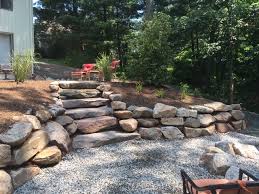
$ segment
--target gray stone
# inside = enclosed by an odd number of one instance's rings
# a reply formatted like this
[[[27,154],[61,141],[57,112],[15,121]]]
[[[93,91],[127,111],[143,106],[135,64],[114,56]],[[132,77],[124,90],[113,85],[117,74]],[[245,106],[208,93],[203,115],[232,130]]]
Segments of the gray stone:
[[[115,117],[107,116],[102,116],[100,117],[90,118],[74,121],[76,122],[78,126],[78,130],[79,130],[83,133],[95,133],[103,130],[106,129],[113,127],[117,125],[117,120]]]
[[[141,127],[145,127],[149,128],[150,127],[154,127],[158,125],[159,125],[159,121],[156,119],[137,119],[138,121],[138,125]]]
[[[41,129],[41,124],[37,117],[32,115],[24,115],[22,116],[14,117],[13,119],[18,122],[18,121],[21,122],[28,122],[32,124],[32,127],[34,131],[37,130]]]
[[[99,147],[105,145],[119,142],[126,141],[134,139],[139,139],[140,137],[139,133],[133,132],[135,133],[127,133],[116,131],[106,131],[104,132],[96,133],[84,135],[78,135],[73,138],[73,147],[74,149],[83,148],[88,148]]]
[[[5,167],[11,162],[11,146],[9,145],[4,144],[0,144],[0,168]]]
[[[215,111],[211,108],[209,108],[205,106],[199,105],[194,105],[189,107],[192,109],[197,110],[198,113],[207,114],[213,113]]]
[[[41,130],[35,132],[33,132],[31,136],[25,142],[21,147],[13,151],[13,155],[15,162],[15,164],[20,165],[29,160],[34,156],[48,145],[49,141],[49,139],[48,135],[45,131]]]
[[[63,89],[96,89],[100,84],[99,82],[93,81],[60,81],[59,83],[59,87]]]
[[[247,129],[247,125],[245,120],[243,120],[242,129],[243,130]]]
[[[61,103],[62,106],[59,105],[53,105],[49,106],[49,110],[48,110],[52,117],[55,118],[64,114],[66,110],[62,107],[64,105],[62,105],[62,101],[60,101],[60,105]]]
[[[196,128],[184,127],[184,132],[186,136],[186,137],[191,138],[193,138],[203,136],[207,136],[212,135],[215,131],[215,125],[212,125],[207,127],[201,128]]]
[[[200,114],[199,113],[198,118],[200,121],[202,127],[206,127],[210,125],[216,121],[216,120],[212,115],[208,114]]]
[[[233,111],[234,110],[241,110],[242,108],[241,109],[241,104],[233,104],[231,106]]]
[[[227,171],[233,163],[233,157],[232,159],[231,155],[223,153],[216,153],[213,158],[212,164],[213,168],[208,170],[211,170],[209,171],[216,173],[214,174],[219,175],[224,176],[225,175]]]
[[[220,149],[229,154],[234,155],[235,155],[235,153],[233,147],[233,143],[226,141],[219,141],[221,142],[217,142],[215,143],[215,147],[216,147]]]
[[[51,92],[56,92],[60,89],[59,88],[58,82],[52,82],[51,84],[50,82],[49,88]]]
[[[0,142],[13,146],[18,146],[20,145],[28,138],[32,131],[32,124],[27,122],[18,122],[13,125],[12,125],[10,129],[0,134]]]
[[[69,134],[70,135],[72,135],[77,131],[78,127],[76,123],[74,122],[70,124],[65,127],[65,128]]]
[[[52,116],[48,110],[45,110],[44,109],[36,111],[35,115],[40,121],[40,122],[44,123],[51,119],[52,117]]]
[[[62,157],[62,154],[60,150],[57,146],[52,146],[44,149],[39,153],[32,159],[32,162],[40,166],[45,166],[52,165],[56,164],[60,162]]]
[[[71,99],[71,98],[74,99],[91,98],[99,97],[101,93],[99,90],[93,89],[63,89],[58,93],[62,96],[64,96]]]
[[[234,152],[238,155],[242,156],[246,158],[254,159],[259,160],[259,152],[257,148],[253,145],[244,144],[238,143],[234,143],[233,148],[234,148]]]
[[[216,130],[220,133],[226,133],[230,131],[233,131],[234,129],[230,124],[226,123],[218,123],[214,124],[216,125]]]
[[[189,109],[189,113],[190,115],[188,116],[195,118],[197,118],[198,115],[198,111],[196,110]]]
[[[187,127],[199,128],[201,125],[200,120],[195,118],[187,118],[185,121],[184,125]]]
[[[177,118],[163,118],[162,117],[161,122],[163,125],[176,126],[183,126],[184,124],[184,119],[179,117],[175,117]]]
[[[0,170],[0,193],[3,194],[12,194],[13,192],[13,188],[11,176],[9,174],[2,170]]]
[[[231,119],[232,115],[228,112],[221,112],[219,113],[215,115],[214,114],[214,118],[215,118],[217,122],[227,122]]]
[[[131,119],[121,120],[119,122],[120,125],[123,130],[127,132],[133,132],[137,129],[138,125],[138,121],[132,118]]]
[[[136,118],[152,118],[153,116],[153,110],[149,108],[145,107],[137,107],[133,112],[133,117]]]
[[[121,94],[110,94],[109,97],[110,100],[113,101],[122,101],[122,97],[123,98]]]
[[[206,148],[205,153],[215,153],[213,154],[218,153],[223,153],[225,152],[221,149],[217,147],[209,146],[211,147]]]
[[[234,128],[234,129],[238,130],[242,130],[243,122],[243,120],[239,120],[241,121],[232,121],[231,123]]]
[[[59,96],[60,96],[58,92],[54,92],[50,94],[52,96],[50,97],[59,98]]]
[[[104,92],[109,91],[111,90],[111,85],[109,84],[101,84],[101,85],[97,87],[97,91],[98,90],[103,92],[106,91]]]
[[[170,126],[166,127],[162,127],[161,130],[162,133],[165,138],[166,139],[171,140],[178,139],[182,139],[184,138],[184,134],[176,127]]]
[[[133,112],[137,107],[138,109],[138,106],[132,105],[128,107],[127,110]]]
[[[126,110],[122,110],[120,111],[116,111],[114,112],[114,116],[120,119],[128,119],[133,117],[133,113],[130,111]]]
[[[162,133],[160,129],[161,128],[139,128],[139,132],[141,136],[141,138],[151,140],[157,140],[162,138]]]
[[[244,120],[245,116],[245,115],[242,111],[238,110],[234,110],[232,111],[231,112],[231,113],[234,119],[238,121],[239,120]]]
[[[109,96],[114,93],[112,91],[106,92],[105,91],[102,93],[102,97],[108,99],[109,99]]]
[[[102,106],[104,107],[92,108],[83,108],[73,109],[67,110],[65,114],[69,116],[74,119],[90,118],[102,116],[107,116],[112,114],[113,113],[112,109],[106,106]]]
[[[204,104],[204,106],[208,107],[214,110],[214,111],[221,112],[227,112],[232,110],[232,107],[229,105],[227,105],[221,102],[214,102],[210,103]]]
[[[238,180],[239,178],[239,170],[241,169],[235,166],[231,166],[227,171],[225,175],[225,179],[232,180]]]
[[[126,103],[119,101],[112,101],[111,104],[112,109],[115,110],[125,110],[126,108]]]
[[[17,170],[13,170],[10,172],[11,178],[12,176],[13,185],[15,189],[21,186],[32,179],[34,177],[42,172],[40,168],[36,166],[27,166],[29,167],[24,167],[20,168]]]
[[[177,111],[176,116],[179,117],[190,117],[190,113],[189,109],[184,108],[181,108],[177,109]]]
[[[68,133],[63,127],[63,126],[56,122],[52,121],[51,121],[47,123],[44,129],[47,133],[49,137],[50,143],[59,147],[62,151],[67,153],[69,150],[70,145],[71,141]]]
[[[85,99],[76,99],[66,100],[62,100],[63,106],[63,107],[67,109],[78,108],[90,108],[104,106],[108,104],[109,102],[109,100],[108,99],[100,98],[87,98]]]
[[[60,124],[60,125],[65,126],[69,124],[73,123],[74,120],[70,117],[65,115],[63,116],[58,116],[55,121]]]
[[[176,115],[177,108],[173,106],[166,105],[161,103],[157,103],[154,108],[153,115],[154,118],[166,118],[175,117]]]

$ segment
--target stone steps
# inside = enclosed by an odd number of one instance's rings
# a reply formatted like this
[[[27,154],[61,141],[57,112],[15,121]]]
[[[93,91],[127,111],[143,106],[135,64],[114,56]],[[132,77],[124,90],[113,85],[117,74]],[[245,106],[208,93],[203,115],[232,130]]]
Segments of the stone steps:
[[[100,83],[95,81],[60,81],[59,83],[59,87],[63,89],[96,89],[99,85],[100,87]]]
[[[128,133],[117,131],[106,131],[102,132],[84,135],[78,135],[74,137],[72,145],[74,149],[86,148],[90,148],[99,147],[104,145],[116,143],[140,138],[140,134],[135,132],[133,133]]]
[[[108,99],[100,98],[86,98],[84,99],[74,99],[66,100],[62,100],[63,108],[67,109],[80,108],[90,108],[103,106],[108,105],[109,101]]]
[[[69,99],[78,99],[91,98],[95,98],[100,96],[101,94],[102,93],[98,90],[94,89],[61,89],[63,90],[59,91],[59,95],[65,97]]]

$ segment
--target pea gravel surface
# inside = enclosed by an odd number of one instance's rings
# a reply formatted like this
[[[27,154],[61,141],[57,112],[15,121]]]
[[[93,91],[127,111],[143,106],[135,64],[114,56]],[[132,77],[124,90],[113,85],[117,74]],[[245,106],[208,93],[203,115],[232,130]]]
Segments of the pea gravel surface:
[[[217,141],[227,140],[233,142],[237,142],[251,144],[259,146],[259,138],[236,133],[229,133],[224,135],[217,134],[212,136],[192,139],[188,139],[173,141],[156,141],[136,140],[119,143],[91,149],[83,149],[75,150],[63,158],[62,162],[53,167],[43,169],[42,173],[16,190],[15,194],[58,194],[103,193],[182,193],[182,182],[179,170],[183,169],[193,178],[215,178],[215,176],[209,174],[207,170],[199,165],[199,157],[203,154],[206,147],[213,146]],[[249,171],[257,176],[259,175],[259,160],[246,159],[240,156],[235,156],[234,165]]]

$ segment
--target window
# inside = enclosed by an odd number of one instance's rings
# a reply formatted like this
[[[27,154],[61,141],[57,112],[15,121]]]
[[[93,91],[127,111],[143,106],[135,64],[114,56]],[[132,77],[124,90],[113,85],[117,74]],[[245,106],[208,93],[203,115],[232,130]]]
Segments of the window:
[[[0,0],[0,9],[14,10],[13,9],[13,0]]]

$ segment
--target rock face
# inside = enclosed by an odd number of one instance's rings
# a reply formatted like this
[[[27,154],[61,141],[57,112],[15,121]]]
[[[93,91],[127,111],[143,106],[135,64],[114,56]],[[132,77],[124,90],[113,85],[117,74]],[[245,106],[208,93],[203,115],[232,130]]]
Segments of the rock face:
[[[122,95],[120,94],[110,94],[109,97],[110,100],[113,101],[122,101]]]
[[[204,104],[204,106],[208,107],[214,110],[214,111],[221,112],[226,112],[232,110],[232,107],[229,105],[225,105],[224,103],[218,102],[214,102],[210,103]]]
[[[66,115],[67,115],[74,119],[90,118],[94,117],[103,116],[107,116],[112,114],[112,109],[106,106],[102,106],[104,107],[94,108],[81,108],[68,110],[66,111]]]
[[[125,110],[121,110],[123,111],[116,111],[114,112],[114,116],[118,118],[119,119],[128,119],[133,117],[133,113],[131,111]]]
[[[49,138],[47,133],[45,131],[41,130],[40,130],[33,133],[32,134],[21,147],[15,150],[14,150],[13,154],[15,162],[17,165],[21,165],[22,164],[30,159],[47,146],[49,142]]]
[[[238,110],[234,110],[232,111],[231,112],[231,113],[234,119],[238,121],[241,120],[243,120],[245,117],[244,113],[242,111]]]
[[[125,110],[126,108],[126,103],[119,101],[112,101],[111,104],[112,109],[115,110]]]
[[[151,140],[156,140],[161,139],[162,135],[162,133],[160,129],[161,128],[139,128],[139,133],[141,136],[141,138]]]
[[[157,103],[154,108],[153,115],[154,118],[166,118],[175,117],[176,115],[177,108],[173,106],[166,105],[161,103]]]
[[[40,110],[36,111],[35,115],[40,121],[40,122],[44,123],[51,119],[52,117],[52,116],[48,110]]]
[[[162,127],[161,130],[162,133],[165,138],[166,139],[171,140],[178,139],[182,139],[184,138],[184,134],[176,127],[170,126],[166,127]]]
[[[0,144],[0,168],[5,167],[11,162],[11,146],[4,144]]]
[[[107,131],[103,132],[84,135],[79,135],[73,138],[73,147],[74,149],[83,148],[89,148],[98,147],[109,144],[125,141],[135,139],[139,139],[140,137],[141,136],[137,133],[124,133],[116,131]]]
[[[212,115],[208,114],[200,114],[199,113],[198,118],[200,121],[202,127],[206,127],[215,122],[216,120]]]
[[[62,101],[63,105],[63,107],[67,109],[78,108],[90,108],[103,106],[107,105],[109,101],[108,99],[100,98],[88,98],[84,99],[80,99],[64,100]]]
[[[71,117],[67,116],[58,116],[55,121],[56,122],[63,126],[69,125],[69,124],[73,123],[73,119]]]
[[[228,112],[222,112],[217,114],[213,117],[215,118],[217,122],[227,122],[231,119],[232,115]]]
[[[235,155],[235,153],[233,147],[233,143],[226,141],[221,141],[216,143],[215,142],[215,146],[220,149],[229,154],[234,155]]]
[[[233,146],[234,150],[236,154],[244,157],[252,159],[257,159],[258,161],[259,157],[259,152],[257,148],[255,147],[256,146],[243,144],[237,143],[236,142]]]
[[[35,176],[41,173],[42,172],[40,168],[36,166],[28,166],[30,167],[21,168],[17,170],[12,170],[10,174],[12,178],[14,187],[15,189],[21,186],[26,183],[26,182],[30,180]]]
[[[78,127],[79,130],[83,133],[95,133],[108,128],[113,127],[117,125],[117,120],[115,117],[107,116],[100,116],[102,117],[90,118],[74,121],[77,123]]]
[[[159,121],[156,119],[137,119],[138,121],[138,125],[141,127],[145,127],[149,128],[150,127],[154,127],[158,125],[159,125]]]
[[[70,135],[74,134],[77,130],[78,128],[77,124],[74,122],[70,124],[65,127],[65,128],[69,134]]]
[[[64,96],[68,98],[77,99],[88,98],[92,98],[99,97],[101,93],[101,92],[95,89],[63,89],[58,93],[62,96]]]
[[[161,122],[163,125],[176,126],[183,126],[184,124],[184,119],[179,117],[175,117],[177,118],[163,118],[162,117]]]
[[[215,111],[213,109],[205,106],[198,105],[194,105],[189,107],[194,110],[196,110],[198,111],[198,113],[207,114],[213,113]]]
[[[123,130],[127,132],[133,132],[137,129],[138,125],[138,121],[132,118],[131,119],[121,120],[119,122],[120,125]]]
[[[13,192],[12,180],[10,175],[4,171],[2,170],[0,170],[0,193],[3,194],[12,194]]]
[[[185,121],[184,125],[187,127],[199,128],[201,125],[200,120],[195,118],[187,118]]]
[[[5,132],[0,134],[0,142],[13,146],[17,146],[20,145],[28,138],[32,131],[32,124],[27,122],[28,123],[22,122],[16,122],[11,128]]]
[[[63,128],[63,126],[56,122],[51,121],[47,123],[44,129],[47,133],[49,137],[50,143],[57,146],[63,151],[67,153],[69,151],[69,147],[71,142],[68,132]]]
[[[60,81],[59,83],[59,87],[63,89],[96,89],[100,84],[99,82],[91,81]]]
[[[41,166],[46,166],[56,164],[60,162],[61,160],[62,154],[60,150],[59,150],[57,146],[51,146],[53,147],[48,147],[44,149],[33,158],[32,161],[33,162],[38,165]]]
[[[153,116],[153,110],[149,108],[145,107],[137,107],[133,112],[133,117],[136,118],[152,118]]]
[[[224,123],[216,123],[216,128],[218,132],[222,133],[226,133],[232,130],[233,130],[233,128],[230,124]]]

